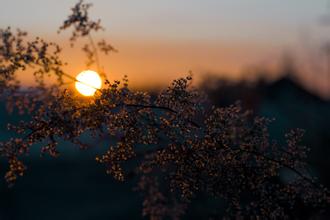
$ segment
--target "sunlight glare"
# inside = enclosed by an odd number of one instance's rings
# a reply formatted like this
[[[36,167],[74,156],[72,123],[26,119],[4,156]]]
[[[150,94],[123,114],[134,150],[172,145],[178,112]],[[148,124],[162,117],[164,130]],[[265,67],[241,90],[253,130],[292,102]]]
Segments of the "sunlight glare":
[[[75,84],[75,86],[79,93],[80,93],[85,96],[93,96],[97,89],[100,89],[102,84],[102,81],[98,73],[94,71],[88,70],[87,70],[80,73],[76,76],[77,81]]]

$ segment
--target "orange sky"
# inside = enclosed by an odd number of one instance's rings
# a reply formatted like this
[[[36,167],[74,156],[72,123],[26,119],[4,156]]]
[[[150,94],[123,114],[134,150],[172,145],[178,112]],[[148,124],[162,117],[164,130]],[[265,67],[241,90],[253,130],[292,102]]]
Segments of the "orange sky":
[[[185,76],[190,70],[197,75],[209,73],[221,73],[230,78],[237,78],[242,76],[242,69],[257,65],[261,65],[268,66],[274,63],[275,59],[280,56],[278,48],[260,44],[246,44],[233,42],[229,44],[217,42],[171,41],[152,40],[148,41],[144,40],[128,40],[116,39],[111,42],[120,51],[117,53],[113,53],[108,56],[101,55],[100,60],[107,74],[110,79],[120,79],[125,73],[136,87],[142,84],[153,87],[147,83],[163,84],[179,76]],[[86,68],[84,55],[79,44],[71,48],[66,41],[57,41],[64,48],[62,56],[65,61],[69,64],[66,69],[70,74],[75,75],[80,71]],[[24,80],[28,80],[27,76]]]
[[[278,51],[271,48],[260,45],[246,44],[239,43],[223,44],[215,42],[195,42],[191,41],[181,42],[162,41],[160,40],[156,41],[120,40],[114,40],[113,44],[117,47],[120,53],[114,53],[109,56],[101,56],[101,62],[104,66],[109,78],[115,79],[127,74],[134,85],[142,85],[150,87],[154,85],[166,83],[179,76],[184,76],[190,70],[198,75],[210,72],[217,73],[223,73],[231,78],[237,78],[240,74],[242,68],[261,63],[265,65],[273,63],[271,59],[278,55]],[[73,50],[69,49],[65,56],[74,67],[70,71],[74,72],[84,68],[84,62],[85,58],[78,48]]]
[[[231,79],[252,79],[256,77],[256,72],[250,70],[255,68],[268,69],[268,75],[262,76],[270,79],[274,79],[279,76],[276,72],[280,65],[281,60],[284,54],[283,50],[280,46],[258,43],[227,42],[229,43],[211,42],[185,41],[137,40],[118,38],[112,38],[112,44],[120,51],[117,53],[113,53],[108,56],[100,55],[100,61],[106,72],[109,80],[120,80],[124,75],[128,75],[130,87],[141,88],[157,88],[166,86],[174,79],[181,76],[186,76],[190,69],[194,74],[195,83],[197,82],[206,74],[212,73]],[[68,66],[64,68],[70,75],[74,76],[86,69],[84,53],[81,50],[81,44],[77,44],[74,48],[70,47],[68,41],[62,36],[50,37],[64,48],[62,56],[63,60],[68,62]],[[302,60],[297,60],[297,65],[301,71],[300,77],[305,85],[318,93],[327,95],[328,82],[322,74],[318,74],[319,77],[310,74],[313,67],[305,64]],[[33,79],[30,74],[25,74],[20,78],[23,83],[27,85],[32,83]],[[97,70],[95,64],[91,69]]]

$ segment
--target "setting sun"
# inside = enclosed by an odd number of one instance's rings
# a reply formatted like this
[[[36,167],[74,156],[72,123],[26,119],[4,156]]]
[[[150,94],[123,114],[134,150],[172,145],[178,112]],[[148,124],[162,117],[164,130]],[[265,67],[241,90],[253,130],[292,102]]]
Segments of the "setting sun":
[[[76,81],[75,86],[79,93],[80,93],[85,96],[93,96],[97,89],[100,89],[102,84],[102,81],[98,73],[94,71],[88,70],[87,70],[78,74],[76,77],[77,83]]]

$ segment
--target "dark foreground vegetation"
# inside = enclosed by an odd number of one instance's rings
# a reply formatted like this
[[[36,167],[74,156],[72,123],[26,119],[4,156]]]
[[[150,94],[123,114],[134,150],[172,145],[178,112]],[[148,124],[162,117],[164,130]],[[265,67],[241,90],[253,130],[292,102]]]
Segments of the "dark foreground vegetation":
[[[87,54],[88,66],[95,65],[105,81],[104,86],[91,98],[82,98],[66,88],[68,80],[74,82],[75,78],[63,71],[65,63],[60,59],[61,48],[57,45],[38,38],[29,42],[24,31],[13,32],[10,28],[0,30],[0,92],[7,109],[12,112],[12,119],[3,111],[1,126],[10,130],[2,133],[0,145],[1,170],[10,189],[2,187],[0,217],[7,219],[56,219],[95,218],[136,219],[144,217],[150,219],[214,219],[229,218],[276,219],[291,218],[295,219],[327,218],[329,205],[329,192],[316,177],[320,177],[322,182],[329,183],[329,176],[315,159],[308,162],[309,149],[302,143],[304,130],[294,129],[285,132],[288,126],[272,128],[272,120],[259,115],[274,116],[270,110],[276,110],[271,104],[282,100],[274,88],[262,99],[252,99],[254,90],[247,87],[240,94],[235,86],[208,88],[207,83],[199,90],[191,86],[192,76],[188,76],[177,80],[155,97],[146,92],[129,90],[127,77],[121,81],[108,81],[104,72],[100,67],[98,52],[110,53],[117,51],[105,41],[93,42],[92,32],[104,30],[99,21],[92,21],[88,16],[89,5],[81,1],[72,8],[72,13],[60,28],[60,32],[72,28],[73,32],[70,40],[73,45],[80,39],[89,41],[82,50]],[[28,70],[33,71],[38,86],[31,88],[22,88],[16,77]],[[302,97],[301,89],[294,88],[288,93],[296,97]],[[330,104],[316,98],[313,103],[324,106],[325,112]],[[53,85],[44,85],[48,77],[57,77]],[[329,143],[326,132],[324,141],[316,142],[318,147]],[[101,164],[108,175],[101,174],[102,168],[97,163]],[[241,99],[242,103],[235,103],[234,99]],[[229,98],[235,90],[237,96]],[[226,94],[218,95],[226,88]],[[308,95],[300,100],[309,100]],[[246,111],[246,106],[255,111]],[[316,148],[310,143],[312,151]],[[96,158],[96,164],[90,161]],[[3,122],[9,122],[8,127]]]

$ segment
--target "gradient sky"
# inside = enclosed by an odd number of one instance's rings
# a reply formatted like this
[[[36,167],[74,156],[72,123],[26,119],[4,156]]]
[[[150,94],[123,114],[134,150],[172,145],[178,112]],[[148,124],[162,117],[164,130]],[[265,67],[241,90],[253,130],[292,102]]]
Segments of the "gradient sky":
[[[142,83],[147,78],[156,85],[192,70],[198,75],[208,72],[214,72],[231,77],[242,77],[242,69],[255,65],[271,66],[278,61],[283,53],[316,46],[318,42],[322,42],[329,31],[321,27],[319,18],[327,12],[326,0],[289,0],[285,1],[275,0],[113,0],[92,0],[94,5],[91,11],[91,17],[100,18],[107,31],[96,36],[96,38],[104,37],[109,39],[120,52],[111,56],[105,66],[110,75],[117,77],[127,74],[132,81]],[[78,1],[75,0],[1,0],[0,15],[0,27],[10,26],[28,30],[32,36],[48,37],[58,42],[63,42],[67,39],[68,34],[58,36],[55,31],[70,12],[70,8]],[[74,72],[84,68],[84,61],[79,49],[66,48],[66,56],[74,67],[70,71]]]

